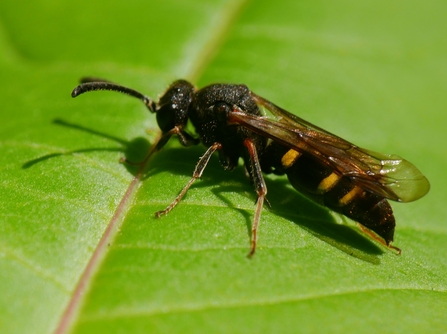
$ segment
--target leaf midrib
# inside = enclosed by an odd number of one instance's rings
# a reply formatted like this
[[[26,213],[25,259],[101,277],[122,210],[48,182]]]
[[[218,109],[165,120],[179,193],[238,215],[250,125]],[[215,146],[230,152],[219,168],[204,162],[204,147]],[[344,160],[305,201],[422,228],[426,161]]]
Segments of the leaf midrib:
[[[86,292],[100,267],[108,249],[107,244],[112,243],[121,222],[138,192],[136,191],[139,187],[141,182],[142,172],[145,168],[143,165],[130,184],[115,213],[97,247],[93,253],[91,258],[88,264],[80,278],[76,288],[67,305],[67,308],[63,314],[57,327],[55,333],[65,333],[69,331],[78,313],[83,301],[83,297],[88,295]],[[204,41],[202,47],[195,60],[191,62],[193,65],[188,73],[182,76],[189,78],[193,81],[196,82],[208,65],[218,48],[222,44],[225,37],[234,22],[241,12],[248,0],[235,0],[228,5],[227,10],[223,11],[217,25],[215,24],[213,29],[209,29],[208,40]],[[173,68],[182,68],[180,65]]]

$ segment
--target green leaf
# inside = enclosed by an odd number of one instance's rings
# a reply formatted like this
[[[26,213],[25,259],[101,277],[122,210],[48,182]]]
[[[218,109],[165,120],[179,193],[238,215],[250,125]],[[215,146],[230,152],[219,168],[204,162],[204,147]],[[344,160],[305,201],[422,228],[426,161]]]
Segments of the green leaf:
[[[446,192],[446,130],[447,87],[445,2],[433,0],[419,4],[405,1],[262,1],[134,1],[119,3],[100,1],[28,1],[26,5],[6,0],[0,3],[0,68],[2,119],[0,131],[1,164],[0,221],[0,325],[3,333],[140,333],[226,332],[230,333],[345,332],[442,333],[447,331],[447,257]],[[217,158],[212,159],[201,180],[196,182],[182,202],[168,215],[156,220],[153,213],[166,207],[190,178],[203,146],[184,149],[174,140],[152,158],[143,176],[137,168],[117,162],[124,156],[133,161],[142,160],[159,133],[155,119],[140,102],[114,92],[96,92],[71,99],[70,94],[80,76],[99,76],[129,86],[156,98],[171,81],[182,76],[200,86],[215,82],[245,83],[258,94],[320,126],[370,150],[401,155],[418,166],[433,185],[427,197],[410,204],[393,204],[397,223],[395,242],[404,252],[399,257],[362,235],[354,223],[306,200],[281,177],[266,176],[271,207],[262,213],[257,254],[248,260],[251,224],[256,196],[241,167],[231,173],[222,170]]]

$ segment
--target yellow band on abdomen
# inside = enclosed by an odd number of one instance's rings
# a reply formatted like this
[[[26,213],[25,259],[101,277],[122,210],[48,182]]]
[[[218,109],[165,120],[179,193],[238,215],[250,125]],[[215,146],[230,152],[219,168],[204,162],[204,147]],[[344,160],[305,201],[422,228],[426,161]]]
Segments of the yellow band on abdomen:
[[[283,167],[287,169],[288,168],[292,166],[299,157],[300,157],[301,153],[295,150],[291,149],[285,153],[281,159],[281,163]]]

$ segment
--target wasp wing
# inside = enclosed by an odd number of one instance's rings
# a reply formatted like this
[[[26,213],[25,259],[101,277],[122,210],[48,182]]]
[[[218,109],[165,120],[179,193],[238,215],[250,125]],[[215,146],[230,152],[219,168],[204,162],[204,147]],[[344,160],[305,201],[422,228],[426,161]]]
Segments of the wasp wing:
[[[363,149],[292,114],[270,102],[252,93],[254,101],[269,110],[276,116],[277,120],[266,117],[262,117],[244,113],[237,106],[230,116],[230,122],[240,124],[279,143],[302,152],[308,153],[341,174],[350,178],[355,184],[364,189],[392,200],[404,202],[413,201],[425,195],[430,187],[429,182],[415,166],[406,160],[396,155],[383,154]]]

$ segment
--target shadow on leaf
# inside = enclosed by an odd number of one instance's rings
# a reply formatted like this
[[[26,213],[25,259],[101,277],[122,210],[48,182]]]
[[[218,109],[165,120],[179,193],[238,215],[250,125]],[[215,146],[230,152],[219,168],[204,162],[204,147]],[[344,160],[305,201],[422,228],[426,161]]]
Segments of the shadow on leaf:
[[[112,148],[100,147],[92,148],[88,148],[68,151],[48,154],[29,161],[22,165],[22,169],[26,169],[44,161],[61,156],[67,155],[71,155],[75,153],[86,153],[100,151],[122,152],[128,161],[140,161],[144,159],[150,147],[150,143],[146,138],[138,137],[131,141],[127,141],[117,137],[101,132],[76,124],[70,123],[60,119],[55,119],[52,123],[57,125],[67,127],[78,130],[104,138],[109,139],[119,144],[122,147]],[[126,168],[134,175],[136,174],[139,167],[131,164],[125,164]]]
[[[315,203],[299,193],[288,184],[287,180],[281,180],[267,181],[269,192],[268,196],[271,206],[270,211],[296,224],[321,240],[340,250],[349,255],[369,263],[376,265],[380,263],[379,255],[383,254],[383,250],[368,238],[351,227],[343,224],[338,224],[328,209]],[[235,207],[235,204],[228,200],[222,193],[227,192],[241,191],[241,188],[236,186],[224,186],[211,190],[230,207]],[[253,216],[244,210],[236,209],[242,212],[246,220],[248,237],[251,238],[251,227]],[[217,181],[212,182],[205,181],[202,186],[206,187],[216,183]],[[253,209],[254,211],[256,197],[252,188],[253,194]],[[241,185],[244,191],[248,190],[246,187]]]

